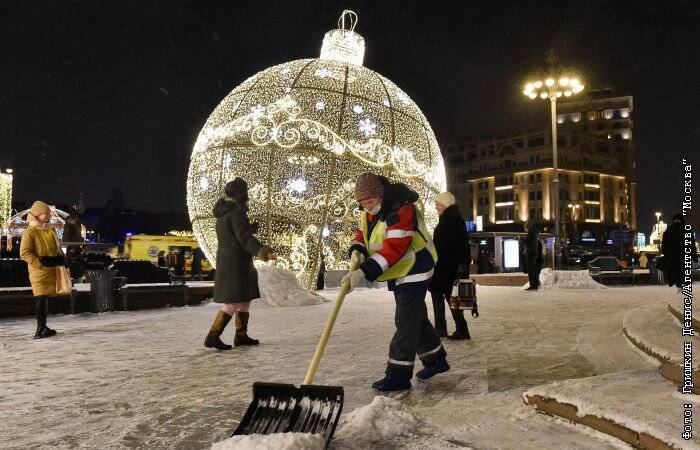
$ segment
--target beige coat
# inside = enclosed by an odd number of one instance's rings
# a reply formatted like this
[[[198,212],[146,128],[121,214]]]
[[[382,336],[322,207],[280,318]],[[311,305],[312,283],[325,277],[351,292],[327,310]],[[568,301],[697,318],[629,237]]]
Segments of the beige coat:
[[[36,227],[35,223],[30,223],[29,227],[22,235],[20,251],[20,258],[28,263],[29,276],[34,297],[35,296],[44,296],[53,297],[57,296],[56,281],[56,267],[47,267],[42,265],[39,259],[40,256],[58,256],[58,249],[54,230],[42,230]]]

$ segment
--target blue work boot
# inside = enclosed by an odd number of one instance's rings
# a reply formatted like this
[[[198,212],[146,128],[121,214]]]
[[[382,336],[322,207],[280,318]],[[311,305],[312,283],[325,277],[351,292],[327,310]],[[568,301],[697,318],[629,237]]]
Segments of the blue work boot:
[[[445,359],[441,359],[431,366],[425,367],[416,373],[416,378],[423,380],[427,380],[435,375],[449,371],[451,368]]]
[[[406,390],[411,388],[411,383],[409,379],[397,377],[386,375],[382,380],[377,381],[372,384],[372,389],[385,392]]]

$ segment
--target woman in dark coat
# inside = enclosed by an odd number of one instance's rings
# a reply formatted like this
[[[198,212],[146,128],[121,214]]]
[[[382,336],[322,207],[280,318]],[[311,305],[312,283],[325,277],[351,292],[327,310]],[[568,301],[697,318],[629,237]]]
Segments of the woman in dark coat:
[[[443,192],[436,198],[436,205],[439,215],[439,222],[434,231],[433,240],[438,254],[438,258],[429,287],[432,299],[435,321],[435,329],[439,337],[447,336],[445,313],[445,304],[452,292],[454,280],[459,277],[468,277],[471,260],[471,254],[468,235],[465,222],[455,202],[455,198],[450,192]],[[462,310],[451,310],[457,330],[448,338],[453,339],[470,339],[467,323]]]
[[[214,207],[214,215],[217,219],[216,226],[218,244],[214,293],[214,302],[225,304],[218,313],[205,340],[204,346],[221,350],[230,350],[232,346],[223,343],[220,339],[222,332],[235,313],[236,317],[234,345],[256,345],[260,342],[247,336],[247,329],[249,318],[249,307],[252,300],[260,297],[257,274],[253,264],[253,255],[265,261],[275,259],[272,249],[261,244],[254,235],[257,226],[250,223],[247,213],[248,209],[248,186],[242,178],[236,178],[225,186],[225,197],[218,200]]]

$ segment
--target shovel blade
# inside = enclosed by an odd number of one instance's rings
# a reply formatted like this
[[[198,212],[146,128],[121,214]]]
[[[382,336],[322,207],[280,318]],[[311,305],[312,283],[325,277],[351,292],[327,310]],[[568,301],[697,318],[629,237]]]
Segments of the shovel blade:
[[[233,435],[252,434],[267,434],[291,432],[312,433],[323,435],[327,446],[331,440],[341,413],[344,400],[344,392],[341,386],[302,385],[300,388],[290,384],[255,382],[253,386],[253,399],[246,412]]]

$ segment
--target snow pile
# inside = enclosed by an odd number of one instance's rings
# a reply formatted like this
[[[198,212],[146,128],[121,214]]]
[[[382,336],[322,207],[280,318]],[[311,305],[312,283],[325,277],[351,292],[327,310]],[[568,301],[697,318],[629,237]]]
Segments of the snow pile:
[[[383,396],[376,396],[371,403],[354,410],[346,416],[336,435],[337,438],[350,442],[367,441],[375,442],[392,439],[398,436],[412,435],[419,425],[419,421],[408,409],[405,405],[395,399]]]
[[[560,381],[532,388],[522,395],[525,400],[534,395],[554,399],[560,403],[567,403],[577,407],[579,417],[590,415],[611,420],[623,426],[640,433],[646,433],[668,444],[681,448],[700,448],[700,436],[694,434],[691,441],[684,441],[681,436],[683,404],[688,400],[672,395],[677,390],[671,381],[663,379],[656,369],[625,371],[585,378]]]
[[[325,446],[325,440],[323,436],[319,434],[301,433],[295,432],[293,433],[280,433],[265,435],[258,434],[248,435],[238,435],[222,441],[213,444],[210,450],[322,450]]]
[[[327,300],[317,294],[308,292],[299,286],[299,284],[295,276],[291,271],[273,266],[263,265],[257,268],[259,280],[258,282],[262,300],[266,305],[273,306],[301,306],[319,304]]]
[[[546,268],[541,271],[539,279],[540,281],[539,289],[551,289],[555,288],[564,289],[605,289],[607,287],[593,280],[588,270],[572,271],[553,270],[549,268]],[[529,283],[526,283],[523,288],[529,287]]]

